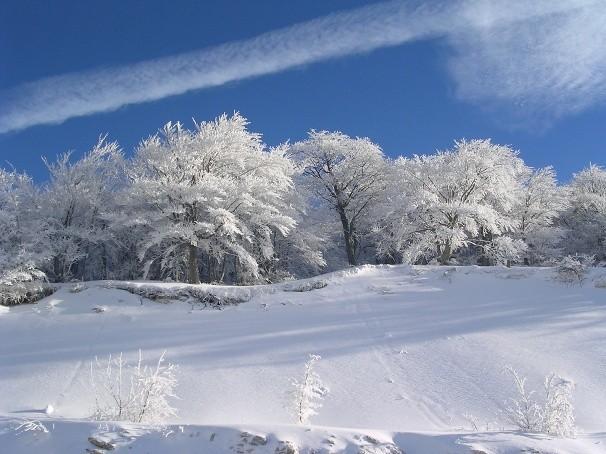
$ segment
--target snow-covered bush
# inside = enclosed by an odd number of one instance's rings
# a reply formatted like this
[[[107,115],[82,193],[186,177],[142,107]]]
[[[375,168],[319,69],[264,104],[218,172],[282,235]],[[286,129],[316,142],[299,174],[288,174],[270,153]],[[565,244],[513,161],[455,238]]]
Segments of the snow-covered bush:
[[[12,306],[22,304],[27,304],[34,303],[41,299],[54,293],[55,288],[43,282],[25,282],[12,285],[8,285],[0,284],[0,306]]]
[[[302,380],[292,379],[292,385],[294,389],[290,393],[291,400],[290,403],[290,408],[298,423],[301,424],[307,424],[312,416],[316,415],[318,409],[322,406],[320,401],[325,397],[329,390],[324,386],[314,368],[316,362],[322,358],[318,355],[310,354],[304,368],[304,375]]]
[[[175,365],[166,362],[164,351],[154,366],[144,364],[140,350],[137,363],[133,365],[126,362],[121,352],[117,357],[109,356],[107,360],[102,362],[97,358],[90,363],[91,385],[95,400],[95,406],[92,418],[96,420],[127,421],[138,423],[150,423],[159,424],[164,423],[166,419],[176,415],[176,410],[170,405],[170,400],[176,398],[175,393],[177,382]]]
[[[0,271],[0,305],[9,306],[28,303],[33,303],[53,293],[55,288],[47,283],[45,274],[36,268],[30,265],[26,265],[13,269]]]
[[[521,430],[529,432],[537,432],[564,437],[571,437],[575,435],[575,427],[574,408],[572,402],[573,383],[553,373],[545,377],[543,390],[544,394],[543,399],[538,400],[536,391],[527,389],[526,382],[526,377],[522,377],[512,368],[506,368],[513,377],[517,394],[516,398],[511,398],[504,408],[503,412],[508,421]]]
[[[581,284],[585,278],[589,265],[593,261],[593,257],[584,255],[579,255],[575,256],[567,256],[562,258],[558,263],[556,267],[556,279],[561,282],[568,284],[574,284],[576,283]]]
[[[558,376],[553,373],[545,378],[544,389],[546,398],[543,413],[542,428],[545,433],[562,437],[571,437],[575,435],[575,425],[574,408],[572,402],[573,383]]]

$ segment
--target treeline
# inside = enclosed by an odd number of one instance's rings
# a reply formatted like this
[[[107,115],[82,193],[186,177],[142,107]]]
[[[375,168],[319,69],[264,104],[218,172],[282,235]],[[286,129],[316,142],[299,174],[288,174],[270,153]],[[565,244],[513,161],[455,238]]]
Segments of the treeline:
[[[606,171],[593,164],[576,174],[568,185],[559,185],[553,168],[531,169],[512,148],[484,140],[458,141],[451,149],[431,155],[387,159],[380,147],[367,138],[353,138],[338,132],[311,131],[305,141],[266,148],[260,134],[249,131],[247,119],[237,113],[187,127],[169,122],[160,132],[142,141],[131,158],[126,158],[117,143],[102,139],[80,159],[72,160],[69,152],[46,164],[50,179],[37,186],[28,175],[0,168],[0,284],[46,279],[55,282],[104,279],[142,279],[236,283],[270,282],[363,263],[517,264],[534,265],[551,264],[562,256],[584,254],[596,262],[606,260]]]

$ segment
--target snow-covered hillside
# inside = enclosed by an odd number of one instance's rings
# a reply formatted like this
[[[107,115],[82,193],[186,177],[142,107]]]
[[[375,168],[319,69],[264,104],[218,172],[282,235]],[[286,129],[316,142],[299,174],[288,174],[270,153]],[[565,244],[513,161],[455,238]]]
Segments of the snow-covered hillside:
[[[599,287],[606,273],[595,269],[581,285],[567,285],[554,281],[552,268],[530,268],[365,266],[312,279],[328,283],[326,287],[303,292],[290,291],[307,283],[302,282],[250,287],[213,287],[215,293],[246,297],[247,302],[219,310],[205,310],[186,302],[154,302],[102,282],[87,283],[75,293],[70,283],[37,304],[0,309],[0,453],[72,453],[94,448],[86,439],[94,433],[116,440],[118,451],[139,452],[277,452],[288,440],[303,451],[312,447],[330,452],[395,452],[391,442],[407,453],[512,452],[533,448],[537,452],[606,453],[606,289]],[[164,429],[86,421],[94,405],[89,379],[91,359],[123,352],[129,360],[136,360],[139,348],[152,363],[166,350],[167,359],[178,366],[177,415]],[[501,412],[504,401],[516,395],[512,377],[503,370],[509,365],[528,378],[528,387],[541,390],[543,378],[552,371],[573,381],[578,437],[568,440],[517,433]],[[296,425],[287,408],[291,379],[300,377],[309,353],[322,356],[315,369],[330,390],[310,429]],[[22,422],[36,418],[49,431],[16,429]],[[181,284],[140,284],[176,290]],[[49,416],[43,412],[49,404],[55,409]]]

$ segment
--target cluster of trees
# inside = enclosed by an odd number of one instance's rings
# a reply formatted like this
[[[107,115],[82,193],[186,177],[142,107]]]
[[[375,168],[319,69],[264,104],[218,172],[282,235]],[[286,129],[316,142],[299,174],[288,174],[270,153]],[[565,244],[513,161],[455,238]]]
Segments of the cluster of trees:
[[[606,260],[606,170],[593,164],[575,175],[569,185],[559,185],[553,168],[531,169],[512,148],[483,140],[458,141],[451,149],[431,155],[388,159],[377,144],[366,138],[353,138],[339,132],[311,131],[304,141],[267,148],[259,134],[249,131],[247,119],[236,113],[186,128],[179,123],[169,123],[156,134],[142,141],[131,158],[126,158],[118,144],[102,138],[90,151],[76,161],[68,153],[47,164],[49,180],[37,186],[28,175],[0,168],[0,284],[45,278],[51,281],[140,278],[182,281],[244,283],[279,280],[362,263],[519,264],[542,265],[569,254],[590,254],[598,261]]]

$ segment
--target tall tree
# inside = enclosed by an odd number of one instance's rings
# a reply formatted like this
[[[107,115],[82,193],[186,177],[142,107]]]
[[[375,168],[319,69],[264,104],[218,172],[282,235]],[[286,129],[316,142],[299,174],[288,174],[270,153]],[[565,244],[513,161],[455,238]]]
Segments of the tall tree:
[[[356,265],[360,242],[360,224],[366,222],[365,217],[370,211],[373,203],[378,202],[384,189],[385,158],[380,147],[366,138],[352,138],[340,132],[317,131],[311,130],[307,140],[293,144],[291,153],[298,158],[303,173],[318,199],[327,204],[336,213],[341,224],[347,258],[349,265]]]
[[[565,249],[567,253],[572,254],[579,253],[595,255],[598,260],[606,260],[606,170],[596,165],[590,165],[589,167],[575,174],[568,188],[570,205],[563,216],[563,222],[570,232],[565,242]]]
[[[48,245],[43,241],[42,234],[44,226],[38,212],[37,205],[38,192],[29,176],[12,171],[7,171],[0,168],[0,284],[15,281],[27,281],[44,277],[41,269],[48,259]]]
[[[515,237],[523,241],[528,247],[524,260],[525,265],[536,264],[555,257],[559,252],[559,246],[564,230],[557,224],[558,218],[566,207],[567,202],[565,192],[557,183],[556,174],[553,168],[550,166],[535,170],[528,169],[523,178],[523,184],[517,202],[513,205],[512,216],[516,220],[515,231]]]
[[[387,253],[397,251],[404,255],[402,260],[413,263],[422,258],[428,260],[435,258],[442,264],[449,263],[454,253],[462,247],[474,244],[481,248],[490,244],[494,237],[514,229],[515,223],[509,214],[516,200],[520,183],[520,176],[525,166],[510,147],[493,144],[490,140],[463,140],[455,143],[454,149],[427,156],[415,156],[411,158],[400,158],[395,162],[392,179],[393,185],[390,197],[391,208],[385,217],[384,228],[380,229],[380,251]]]
[[[103,270],[95,269],[86,270],[87,264],[93,266],[93,262],[98,258],[104,260],[102,252],[93,253],[94,249],[111,240],[104,215],[113,210],[115,193],[122,183],[123,157],[121,150],[116,142],[108,142],[102,136],[96,145],[76,161],[71,161],[72,153],[61,154],[54,163],[45,160],[50,176],[50,180],[43,189],[41,199],[41,215],[47,225],[44,231],[48,243],[52,250],[52,262],[48,270],[50,276],[56,281],[62,281],[75,277],[91,279],[107,277]]]
[[[264,257],[273,255],[272,228],[285,236],[294,225],[294,220],[283,212],[283,195],[291,188],[293,167],[281,149],[266,151],[260,135],[247,130],[248,121],[237,113],[230,117],[223,115],[213,121],[196,124],[193,132],[178,124],[168,123],[161,132],[143,141],[137,150],[129,169],[132,184],[129,190],[131,206],[139,216],[133,222],[145,225],[149,231],[141,248],[141,257],[147,260],[147,268],[159,259],[161,268],[177,268],[184,265],[187,282],[200,283],[200,251],[213,258],[233,257],[237,264],[254,275],[258,275],[258,265],[253,249],[257,248]]]

